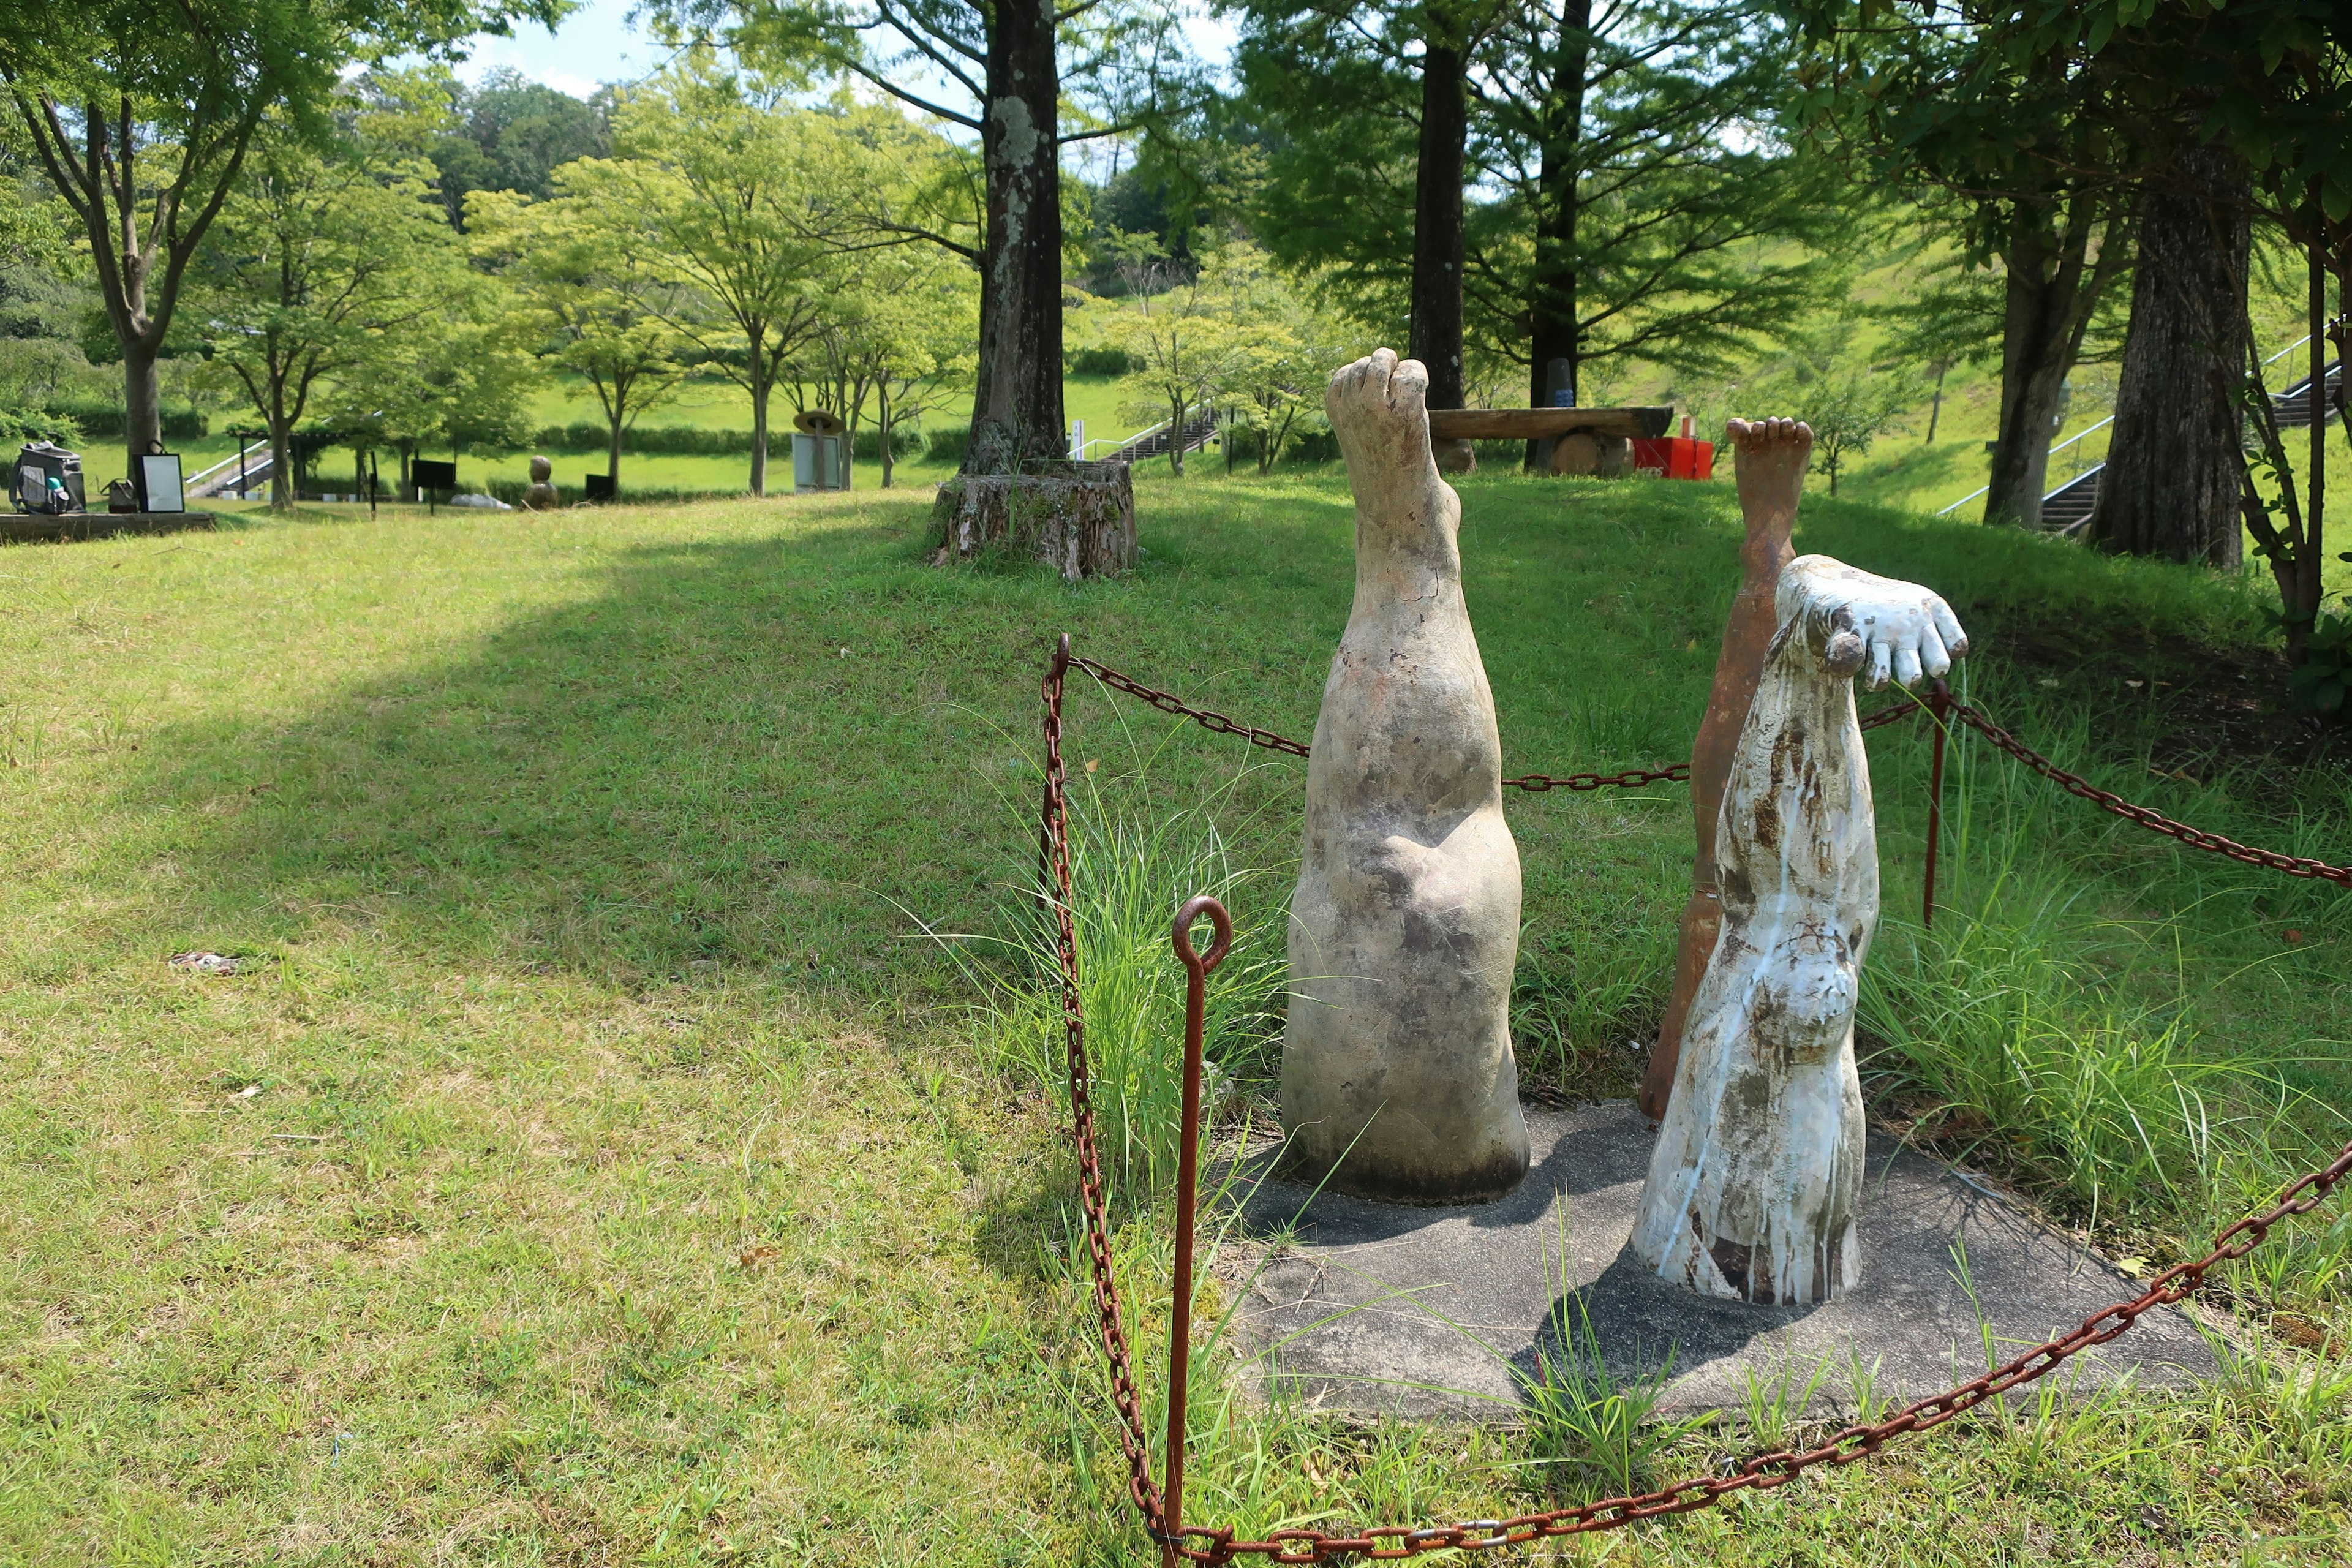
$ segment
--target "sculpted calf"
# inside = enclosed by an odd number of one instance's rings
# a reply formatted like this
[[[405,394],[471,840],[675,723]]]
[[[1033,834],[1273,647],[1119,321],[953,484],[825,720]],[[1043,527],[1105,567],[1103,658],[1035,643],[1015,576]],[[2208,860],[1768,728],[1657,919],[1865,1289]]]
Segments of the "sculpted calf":
[[[1860,968],[1879,911],[1879,884],[1867,764],[1852,695],[1852,677],[1867,668],[1874,687],[1943,674],[1966,649],[1965,637],[1946,604],[1930,591],[1807,555],[1782,571],[1776,596],[1780,625],[1732,759],[1717,833],[1721,930],[1693,1001],[1632,1245],[1657,1272],[1710,1296],[1790,1305],[1822,1301],[1858,1282],[1861,1265],[1853,1231],[1865,1131],[1852,1040]]]
[[[1530,1159],[1507,1021],[1521,900],[1519,860],[1500,805],[1499,741],[1491,694],[1461,594],[1458,498],[1436,471],[1427,429],[1425,370],[1385,349],[1335,374],[1326,397],[1356,499],[1357,581],[1352,610],[1327,685],[1309,757],[1302,863],[1289,919],[1290,989],[1280,1097],[1294,1158],[1343,1192],[1406,1202],[1464,1203],[1497,1196],[1518,1184]]]

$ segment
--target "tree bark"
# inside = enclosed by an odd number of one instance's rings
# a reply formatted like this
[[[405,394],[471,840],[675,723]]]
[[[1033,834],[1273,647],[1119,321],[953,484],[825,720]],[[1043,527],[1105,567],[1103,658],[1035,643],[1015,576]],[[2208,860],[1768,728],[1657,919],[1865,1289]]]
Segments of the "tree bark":
[[[608,447],[608,477],[614,481],[614,491],[617,497],[617,480],[623,444],[625,404],[616,397],[611,420]]]
[[[1581,353],[1578,324],[1577,254],[1582,116],[1588,65],[1591,0],[1562,0],[1556,63],[1545,107],[1539,152],[1538,200],[1535,215],[1534,261],[1528,301],[1530,319],[1530,407],[1550,406],[1555,383],[1555,362],[1564,362],[1567,386],[1574,388]],[[1553,441],[1540,439],[1528,442],[1525,467],[1534,473],[1549,469]]]
[[[1433,5],[1424,42],[1415,204],[1414,249],[1410,287],[1409,355],[1423,363],[1428,374],[1427,406],[1437,409],[1464,406],[1464,177],[1467,128],[1463,42],[1446,31],[1446,14]],[[1461,472],[1475,466],[1468,441],[1444,443],[1437,459],[1442,469]]]
[[[2247,322],[2247,292],[2251,239],[2249,172],[2240,156],[2223,147],[2190,143],[2144,199],[2139,226],[2138,258],[2111,444],[2087,532],[2105,551],[2231,568],[2241,563],[2242,419],[2237,394]]]
[[[160,335],[147,331],[139,331],[118,337],[123,353],[126,408],[125,431],[127,455],[126,473],[137,474],[139,458],[162,440],[158,367]]]
[[[762,335],[756,332],[749,335],[749,390],[751,397],[753,427],[749,489],[753,497],[765,497],[766,477],[769,453],[769,410],[773,375],[765,361]]]
[[[2054,215],[2024,202],[2011,204],[2010,238],[2001,254],[2007,270],[2000,412],[1984,521],[2038,525],[2050,447],[2064,380],[2075,363],[2094,310],[2105,287],[2122,268],[2128,247],[2111,215],[2095,258],[2090,247],[2100,213],[2095,197],[2078,196]]]
[[[1033,465],[1067,460],[1061,379],[1063,237],[1059,197],[1058,72],[1053,5],[1046,0],[1006,0],[995,8],[988,37],[982,141],[986,191],[986,230],[982,242],[981,333],[972,425],[961,472],[967,475],[1015,474]]]

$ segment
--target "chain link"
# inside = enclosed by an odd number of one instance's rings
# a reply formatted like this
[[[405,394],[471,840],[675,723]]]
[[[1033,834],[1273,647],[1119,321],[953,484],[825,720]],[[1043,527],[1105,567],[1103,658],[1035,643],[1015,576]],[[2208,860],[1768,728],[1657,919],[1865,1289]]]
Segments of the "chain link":
[[[1040,847],[1055,930],[1075,1151],[1093,1297],[1129,1479],[1128,1492],[1150,1537],[1184,1561],[1222,1565],[1247,1556],[1283,1564],[1317,1564],[1340,1558],[1394,1562],[1444,1550],[1480,1552],[1603,1530],[1708,1508],[1728,1495],[1782,1487],[1814,1468],[1844,1466],[1873,1456],[1895,1436],[1930,1429],[2046,1374],[2077,1353],[2122,1336],[2147,1312],[2192,1296],[2214,1268],[2246,1256],[2282,1221],[2317,1208],[2352,1172],[2352,1142],[2330,1163],[2291,1183],[2269,1212],[2240,1220],[2217,1235],[2207,1256],[2158,1274],[2140,1296],[2095,1313],[2072,1331],[1952,1389],[1918,1400],[1880,1422],[1846,1426],[1812,1449],[1758,1453],[1727,1475],[1687,1479],[1656,1491],[1617,1497],[1573,1508],[1446,1525],[1376,1527],[1343,1535],[1294,1528],[1244,1542],[1233,1528],[1187,1527],[1170,1536],[1156,1482],[1110,1248],[1108,1190],[1099,1158],[1079,984],[1062,734],[1065,677],[1071,666],[1156,707],[1276,751],[1304,757],[1306,746],[1197,709],[1072,653],[1064,636],[1044,681],[1045,768]],[[2352,883],[2346,869],[2251,849],[2135,806],[2048,762],[1963,703],[1951,710],[2005,752],[2082,798],[2192,845],[2296,875]],[[1591,788],[1686,777],[1687,763],[1670,768],[1514,784],[1534,788]],[[1923,706],[1906,699],[1864,720],[1864,729],[1894,722]]]

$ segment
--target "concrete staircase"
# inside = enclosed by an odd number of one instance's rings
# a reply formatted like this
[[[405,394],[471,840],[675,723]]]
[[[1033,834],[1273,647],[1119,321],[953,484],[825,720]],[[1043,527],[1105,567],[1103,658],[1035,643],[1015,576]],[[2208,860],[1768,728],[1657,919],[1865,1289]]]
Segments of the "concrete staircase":
[[[1213,405],[1200,410],[1188,419],[1181,431],[1171,433],[1166,422],[1139,435],[1108,453],[1108,460],[1129,464],[1168,453],[1181,441],[1182,451],[1189,452],[1203,447],[1219,429],[1219,414]]]
[[[2088,521],[2097,498],[2099,479],[2106,464],[2103,462],[2092,466],[2070,481],[2045,494],[2041,506],[2040,527],[2042,531],[2070,536],[2079,531]]]
[[[2271,401],[2276,421],[2282,428],[2302,428],[2310,426],[2314,412],[2310,376],[2306,374],[2283,392],[2273,395]],[[2320,417],[2335,407],[2342,390],[2342,362],[2338,360],[2326,364],[2323,373],[2324,394],[2320,401]]]

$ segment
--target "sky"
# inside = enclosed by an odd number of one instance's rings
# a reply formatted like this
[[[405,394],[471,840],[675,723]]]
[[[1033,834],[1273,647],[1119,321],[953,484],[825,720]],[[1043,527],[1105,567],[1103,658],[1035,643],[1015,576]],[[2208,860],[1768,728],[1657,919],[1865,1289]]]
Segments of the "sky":
[[[584,0],[552,33],[534,23],[519,24],[512,37],[478,34],[469,58],[457,70],[459,77],[471,84],[496,68],[509,68],[524,76],[575,96],[586,96],[602,83],[631,81],[660,68],[669,52],[650,37],[628,26],[627,15],[635,0]],[[1222,18],[1196,16],[1187,21],[1186,31],[1195,50],[1221,66],[1229,57],[1234,37],[1233,25]]]

